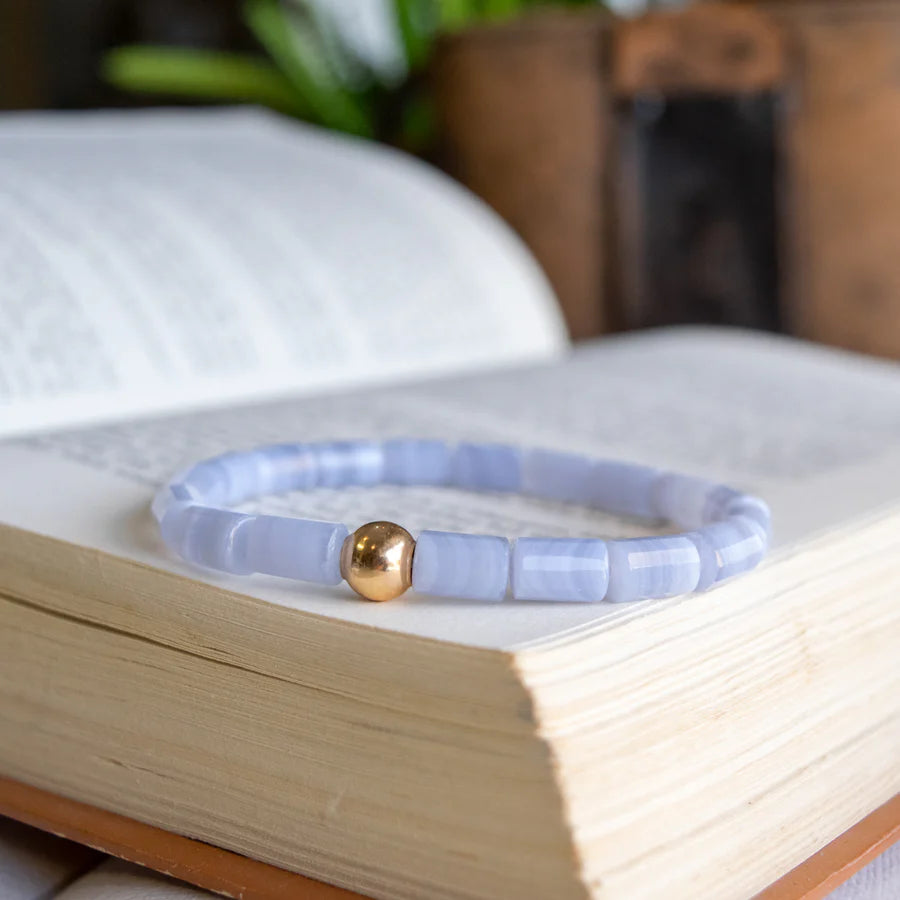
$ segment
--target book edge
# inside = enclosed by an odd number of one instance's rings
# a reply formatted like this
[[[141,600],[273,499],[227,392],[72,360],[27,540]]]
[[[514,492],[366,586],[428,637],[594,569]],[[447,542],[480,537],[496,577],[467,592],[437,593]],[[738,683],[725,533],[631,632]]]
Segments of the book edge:
[[[227,896],[253,900],[279,900],[288,896],[302,900],[351,900],[365,896],[171,832],[0,776],[0,813],[24,823]],[[900,839],[900,794],[894,797],[759,894],[754,900],[820,900]]]
[[[226,896],[251,900],[294,897],[298,900],[352,900],[363,895],[261,862],[198,840],[175,834],[145,823],[0,776],[0,813],[21,822],[114,856]]]

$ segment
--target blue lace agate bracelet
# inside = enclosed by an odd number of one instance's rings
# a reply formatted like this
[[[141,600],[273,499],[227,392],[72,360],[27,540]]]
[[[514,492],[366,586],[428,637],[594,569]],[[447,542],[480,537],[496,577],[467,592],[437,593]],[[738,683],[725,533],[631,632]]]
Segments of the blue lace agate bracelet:
[[[638,465],[552,451],[491,444],[448,444],[427,439],[272,445],[243,453],[230,453],[199,463],[176,477],[157,493],[152,505],[165,545],[187,561],[204,567],[242,575],[258,573],[335,586],[344,578],[365,599],[386,601],[411,588],[423,594],[496,601],[510,595],[517,600],[620,602],[673,596],[707,588],[756,566],[766,553],[770,534],[770,512],[762,500],[702,479]],[[225,508],[263,494],[324,487],[365,486],[378,484],[447,486],[474,490],[516,492],[541,498],[579,503],[618,514],[667,519],[689,530],[685,533],[634,539],[519,538],[512,543],[505,537],[423,530],[417,540],[393,522],[372,522],[350,534],[344,524],[248,513]]]

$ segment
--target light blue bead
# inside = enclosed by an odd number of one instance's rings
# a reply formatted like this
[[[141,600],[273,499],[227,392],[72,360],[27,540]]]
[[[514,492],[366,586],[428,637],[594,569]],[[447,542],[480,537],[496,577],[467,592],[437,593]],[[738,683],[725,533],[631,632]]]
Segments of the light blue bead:
[[[696,545],[700,559],[700,577],[696,589],[702,591],[723,580],[756,567],[765,555],[768,543],[765,531],[755,520],[742,516],[738,516],[725,521],[706,526],[685,536]]]
[[[317,483],[318,487],[337,488],[348,486],[370,486],[379,483],[382,479],[384,467],[384,457],[381,444],[370,441],[344,441],[311,445],[316,460],[317,472]]]
[[[173,482],[167,486],[167,492],[173,503],[196,503],[199,499],[196,492],[191,490],[187,485],[179,482]]]
[[[724,520],[727,516],[727,507],[733,500],[747,496],[725,485],[719,485],[709,493],[704,507],[703,518],[704,524],[710,524]]]
[[[657,517],[654,492],[656,483],[663,473],[655,468],[611,460],[594,460],[580,455],[539,449],[528,450],[523,460],[523,491],[531,495],[594,507],[608,512],[641,517]]]
[[[537,449],[532,449],[525,452],[522,462],[522,491],[529,495],[566,502],[587,503],[586,488],[590,480],[592,461],[585,457],[573,454]]]
[[[694,591],[700,578],[700,557],[696,546],[688,537],[677,535],[651,538],[620,540],[607,542],[609,557],[609,583],[606,599],[611,602],[626,602],[643,599],[667,597]]]
[[[514,492],[521,489],[521,466],[522,452],[519,448],[497,444],[476,444],[462,443],[456,449],[453,460],[452,483],[460,488],[478,491],[487,490]]]
[[[662,474],[659,469],[615,461],[600,460],[592,462],[582,496],[585,504],[610,512],[638,517],[651,518],[656,515],[653,500],[653,487],[657,479]]]
[[[653,486],[653,509],[656,516],[672,521],[686,528],[696,529],[711,521],[706,518],[709,497],[721,486],[714,482],[696,477],[666,472],[657,478]]]
[[[771,540],[771,513],[767,504],[759,498],[748,495],[740,495],[730,500],[725,509],[725,513],[728,518],[742,516],[747,517],[757,522],[763,530],[768,540]]]
[[[243,502],[258,495],[261,489],[260,480],[260,457],[254,452],[224,454],[210,461],[224,471],[227,486],[225,490],[225,499],[222,505],[231,505]]]
[[[186,560],[200,566],[236,574],[251,574],[254,570],[248,556],[249,540],[253,523],[256,517],[230,510],[199,506],[189,506],[181,509],[172,509],[163,518],[160,528],[163,539],[169,548]]]
[[[543,538],[519,538],[512,547],[511,586],[513,598],[523,600],[541,600],[595,602],[602,600],[606,594],[609,578],[608,552],[605,541],[595,539]]]
[[[282,493],[297,490],[307,490],[316,486],[317,478],[316,456],[307,444],[287,443],[262,447],[256,453],[260,478],[259,493]]]
[[[445,485],[450,482],[453,451],[446,443],[439,441],[398,439],[383,442],[384,468],[383,479],[385,483],[404,485]]]
[[[661,473],[658,469],[634,464],[608,460],[594,460],[574,454],[534,449],[527,452],[523,461],[523,490],[532,495],[590,506],[614,513],[643,517],[656,516],[653,492],[654,486]]]
[[[259,515],[253,525],[249,541],[248,560],[256,572],[304,581],[332,585],[341,583],[340,552],[349,530],[342,524],[275,516]]]
[[[257,451],[240,453],[227,453],[198,464],[187,473],[182,482],[195,496],[198,501],[212,505],[224,506],[240,503],[257,495],[266,489],[261,477],[261,472],[266,466],[265,458]]]
[[[751,495],[745,494],[723,485],[719,485],[708,496],[704,512],[705,522],[710,524],[724,521],[732,517],[745,516],[757,522],[766,534],[767,540],[771,540],[771,513],[767,504],[759,498]]]
[[[412,586],[418,593],[481,600],[502,600],[506,593],[509,576],[509,541],[502,537],[430,531],[424,531],[418,537],[413,558]]]
[[[151,510],[158,523],[161,523],[164,517],[170,509],[176,506],[184,506],[199,502],[203,502],[198,493],[183,483],[183,479],[188,472],[182,472],[174,476],[172,480],[157,491],[151,504]]]
[[[209,460],[195,465],[183,474],[179,481],[194,498],[198,502],[209,505],[221,505],[228,502],[228,475],[226,469],[214,460]]]

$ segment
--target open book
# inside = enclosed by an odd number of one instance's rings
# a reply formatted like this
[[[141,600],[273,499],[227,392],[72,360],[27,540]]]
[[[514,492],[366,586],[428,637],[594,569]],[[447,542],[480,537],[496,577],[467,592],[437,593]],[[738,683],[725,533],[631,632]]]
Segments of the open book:
[[[250,113],[12,117],[0,126],[0,318],[6,349],[0,363],[0,586],[0,774],[378,897],[743,897],[761,889],[893,795],[900,786],[900,603],[900,375],[895,366],[774,337],[710,329],[666,330],[567,348],[552,296],[530,257],[486,209],[429,169],[392,153]],[[344,591],[260,577],[232,578],[198,570],[166,555],[148,508],[154,489],[181,466],[208,455],[272,442],[391,436],[488,440],[581,451],[699,474],[762,496],[772,507],[776,545],[761,570],[704,594],[635,604],[470,603],[408,594],[388,604],[369,604]],[[265,498],[255,508],[357,525],[377,518],[425,528],[511,535],[625,535],[648,528],[578,507],[504,495],[473,495],[446,489],[376,487]]]

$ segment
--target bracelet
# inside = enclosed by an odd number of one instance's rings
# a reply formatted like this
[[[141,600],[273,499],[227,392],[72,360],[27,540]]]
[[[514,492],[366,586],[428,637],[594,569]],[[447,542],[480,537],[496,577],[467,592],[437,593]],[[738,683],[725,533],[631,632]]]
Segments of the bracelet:
[[[207,568],[243,575],[261,573],[334,586],[344,579],[363,598],[379,601],[395,598],[410,587],[422,594],[497,601],[510,593],[517,600],[619,602],[672,596],[705,589],[756,566],[765,555],[770,535],[770,513],[764,501],[710,481],[630,463],[592,459],[567,453],[494,444],[450,444],[429,440],[387,440],[273,445],[242,453],[230,453],[196,464],[173,479],[155,495],[152,508],[165,544],[185,560]],[[511,543],[506,537],[423,530],[417,539],[394,522],[371,522],[350,533],[344,524],[241,512],[226,508],[265,493],[377,484],[447,486],[480,491],[516,492],[540,498],[579,503],[620,514],[670,520],[689,532],[633,539],[520,538]]]

